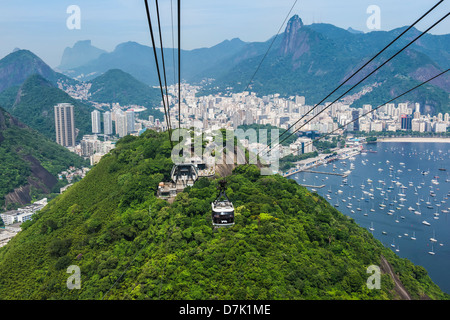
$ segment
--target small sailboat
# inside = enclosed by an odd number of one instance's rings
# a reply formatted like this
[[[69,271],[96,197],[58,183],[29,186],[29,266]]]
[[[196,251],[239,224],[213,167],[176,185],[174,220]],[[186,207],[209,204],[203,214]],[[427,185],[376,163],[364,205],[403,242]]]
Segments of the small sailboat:
[[[432,244],[432,248],[431,251],[427,252],[431,255],[435,255],[434,249]]]
[[[416,240],[415,233],[416,232],[413,232],[413,236],[411,236],[411,240]]]
[[[433,242],[437,242],[437,240],[435,238],[435,232],[433,229],[433,237],[430,238],[430,241]]]

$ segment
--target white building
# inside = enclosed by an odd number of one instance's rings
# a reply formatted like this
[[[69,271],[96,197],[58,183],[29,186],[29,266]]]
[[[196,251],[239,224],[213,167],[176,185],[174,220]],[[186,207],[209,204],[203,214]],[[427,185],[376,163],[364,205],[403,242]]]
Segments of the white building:
[[[91,112],[91,113],[92,133],[96,134],[101,133],[101,125],[100,112],[101,111],[95,110]]]
[[[119,137],[123,137],[127,135],[127,119],[124,113],[120,110],[121,111],[117,111],[115,115],[115,126],[116,134],[120,135],[119,136]]]
[[[294,155],[301,155],[301,154],[313,152],[313,147],[312,140],[309,138],[298,138],[296,141],[289,146],[290,150],[290,152]]]
[[[375,122],[371,122],[370,129],[370,131],[374,131],[379,132],[383,130],[383,123],[380,121],[373,121]]]
[[[439,133],[446,132],[447,128],[447,124],[444,122],[436,122],[435,125],[435,130],[433,130],[437,133]]]
[[[17,216],[19,213],[19,211],[17,210],[12,210],[2,213],[0,213],[0,217],[5,225],[10,225],[16,222],[17,220]]]
[[[11,225],[17,223],[22,223],[26,221],[31,220],[33,214],[37,212],[43,208],[47,203],[47,198],[42,199],[32,204],[18,209],[0,213],[0,217],[3,221],[6,226]]]
[[[112,120],[112,116],[110,111],[106,111],[103,115],[104,129],[104,134],[106,135],[110,135],[113,133]]]
[[[128,110],[125,112],[126,120],[126,131],[127,133],[131,133],[131,132],[135,131],[135,114],[133,110]]]

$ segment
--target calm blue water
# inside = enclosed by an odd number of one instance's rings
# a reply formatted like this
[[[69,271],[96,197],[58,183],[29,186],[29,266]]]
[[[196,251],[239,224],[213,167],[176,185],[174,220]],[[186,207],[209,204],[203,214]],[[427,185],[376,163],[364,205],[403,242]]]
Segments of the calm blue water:
[[[318,185],[325,184],[325,187],[315,189],[333,205],[339,202],[338,210],[351,217],[361,226],[369,230],[373,226],[373,235],[402,258],[407,258],[415,264],[425,267],[433,281],[445,292],[450,293],[450,198],[450,143],[441,143],[384,142],[366,146],[377,153],[358,154],[352,159],[341,160],[312,169],[318,171],[342,173],[348,170],[352,171],[345,184],[342,177],[312,173],[300,173],[292,176],[299,184]],[[422,224],[424,220],[428,222],[429,226]],[[421,171],[429,171],[424,176]],[[439,171],[443,167],[448,171]],[[385,204],[384,210],[379,204]],[[415,211],[407,210],[411,206]],[[431,190],[436,196],[430,195]],[[417,240],[411,240],[413,235]],[[433,242],[430,237],[438,241]],[[438,181],[435,185],[432,180]],[[435,252],[434,256],[428,253]]]

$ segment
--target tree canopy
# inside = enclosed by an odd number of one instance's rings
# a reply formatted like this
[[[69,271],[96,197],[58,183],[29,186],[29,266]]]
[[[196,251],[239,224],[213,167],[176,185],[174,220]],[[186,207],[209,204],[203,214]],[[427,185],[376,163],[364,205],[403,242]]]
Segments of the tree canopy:
[[[48,204],[32,221],[24,223],[22,231],[0,250],[0,298],[5,299],[269,299],[393,299],[397,297],[390,277],[382,274],[380,290],[369,290],[366,285],[368,265],[379,265],[381,255],[387,258],[413,298],[429,297],[435,299],[449,298],[430,279],[425,270],[397,256],[351,219],[341,213],[320,196],[279,175],[261,176],[257,166],[238,166],[227,179],[227,194],[235,206],[235,226],[228,228],[212,229],[210,202],[217,196],[217,188],[220,177],[213,179],[202,178],[179,194],[171,204],[154,196],[159,181],[167,181],[172,164],[170,157],[170,144],[165,133],[146,132],[139,137],[128,137],[119,141],[116,148],[102,159],[84,178]],[[66,285],[68,275],[65,271],[69,265],[79,266],[81,274],[81,290],[69,290]]]

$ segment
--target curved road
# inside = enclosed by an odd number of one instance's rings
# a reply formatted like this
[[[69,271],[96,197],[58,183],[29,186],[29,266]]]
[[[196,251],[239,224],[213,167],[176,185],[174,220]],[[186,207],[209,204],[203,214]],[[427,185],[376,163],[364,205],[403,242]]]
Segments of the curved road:
[[[389,273],[389,274],[394,281],[395,285],[395,290],[400,296],[402,300],[412,300],[411,297],[401,282],[396,275],[395,275],[391,265],[389,263],[384,256],[381,256],[381,267]]]

